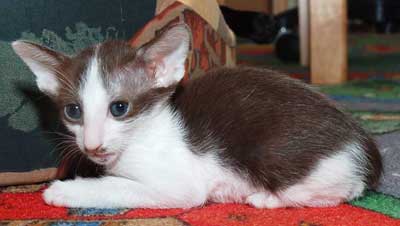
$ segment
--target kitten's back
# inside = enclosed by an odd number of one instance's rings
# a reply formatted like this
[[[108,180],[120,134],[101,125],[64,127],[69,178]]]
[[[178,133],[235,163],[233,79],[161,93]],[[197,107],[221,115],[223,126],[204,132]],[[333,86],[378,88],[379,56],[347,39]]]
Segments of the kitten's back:
[[[187,138],[195,148],[194,152],[198,154],[211,151],[209,147],[215,147],[219,150],[223,148],[218,154],[227,166],[238,172],[248,172],[254,184],[261,185],[273,191],[290,186],[308,176],[321,159],[329,157],[343,150],[344,146],[354,144],[358,145],[362,151],[363,158],[353,155],[354,160],[368,173],[365,177],[365,181],[369,184],[376,184],[381,171],[380,156],[373,141],[351,118],[337,108],[321,94],[312,90],[304,84],[280,74],[266,69],[244,68],[221,68],[210,71],[204,76],[178,88],[173,98],[173,104],[177,111],[182,115],[188,134]]]

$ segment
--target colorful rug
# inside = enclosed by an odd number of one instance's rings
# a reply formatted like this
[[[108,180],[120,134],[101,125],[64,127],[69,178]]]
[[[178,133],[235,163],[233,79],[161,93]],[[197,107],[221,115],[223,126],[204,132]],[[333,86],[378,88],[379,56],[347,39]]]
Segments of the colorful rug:
[[[354,117],[358,119],[365,128],[374,134],[382,134],[395,131],[400,130],[400,80],[367,79],[369,80],[357,80],[351,81],[342,85],[328,86],[324,86],[318,87],[321,91],[340,104],[343,108],[352,113]]]
[[[367,196],[351,203],[331,208],[300,208],[268,210],[264,209],[256,209],[246,205],[230,204],[209,204],[201,208],[156,210],[144,209],[73,209],[53,207],[46,205],[41,198],[41,193],[45,185],[22,186],[3,188],[0,193],[0,225],[19,225],[40,226],[49,225],[56,226],[83,225],[87,226],[110,225],[150,225],[177,226],[181,225],[200,226],[253,225],[288,225],[311,226],[333,225],[366,226],[371,225],[400,226],[400,200],[392,197],[374,193],[368,193]]]

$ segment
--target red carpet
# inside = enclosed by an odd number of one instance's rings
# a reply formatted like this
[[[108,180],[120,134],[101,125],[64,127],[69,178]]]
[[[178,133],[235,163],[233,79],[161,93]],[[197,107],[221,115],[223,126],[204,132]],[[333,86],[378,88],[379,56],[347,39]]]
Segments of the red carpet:
[[[204,207],[186,210],[180,209],[157,210],[143,209],[78,209],[58,208],[46,205],[40,196],[43,189],[43,185],[28,186],[3,188],[0,194],[0,225],[113,225],[117,224],[124,225],[183,225],[204,226],[213,225],[217,226],[226,225],[300,225],[304,226],[329,225],[370,226],[382,225],[391,226],[400,225],[400,219],[395,219],[382,214],[345,204],[334,208],[307,208],[285,209],[268,210],[264,209],[256,209],[246,205],[228,204],[209,204]]]

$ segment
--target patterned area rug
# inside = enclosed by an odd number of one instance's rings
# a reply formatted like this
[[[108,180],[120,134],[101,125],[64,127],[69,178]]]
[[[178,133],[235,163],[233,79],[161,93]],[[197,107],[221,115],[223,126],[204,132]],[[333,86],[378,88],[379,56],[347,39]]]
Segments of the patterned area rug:
[[[308,226],[337,225],[366,226],[371,225],[400,226],[400,200],[384,195],[376,193],[368,193],[367,196],[351,203],[332,208],[301,208],[266,210],[253,208],[246,205],[230,204],[208,204],[202,208],[184,209],[151,210],[147,209],[73,209],[52,207],[45,204],[41,197],[41,192],[46,185],[32,185],[25,186],[2,188],[0,195],[0,225],[21,225],[40,226],[49,225],[56,226],[83,225],[87,226],[110,225],[150,225],[177,226],[181,225],[202,226],[249,225],[291,225]]]
[[[400,80],[393,80],[370,79],[366,80],[355,80],[342,85],[330,86],[323,86],[318,88],[332,99],[336,101],[346,110],[351,112],[361,123],[366,129],[375,134],[382,134],[395,131],[400,130]]]

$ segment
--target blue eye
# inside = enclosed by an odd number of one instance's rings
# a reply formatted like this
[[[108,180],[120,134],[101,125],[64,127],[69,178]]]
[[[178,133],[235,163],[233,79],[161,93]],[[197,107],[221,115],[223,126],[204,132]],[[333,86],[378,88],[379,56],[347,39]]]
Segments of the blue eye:
[[[110,113],[115,117],[120,117],[124,115],[128,112],[129,104],[126,102],[121,101],[117,101],[112,103],[111,102],[110,109]]]
[[[65,106],[64,111],[65,116],[69,119],[73,121],[76,121],[80,119],[82,114],[80,106],[76,104],[69,104]]]

